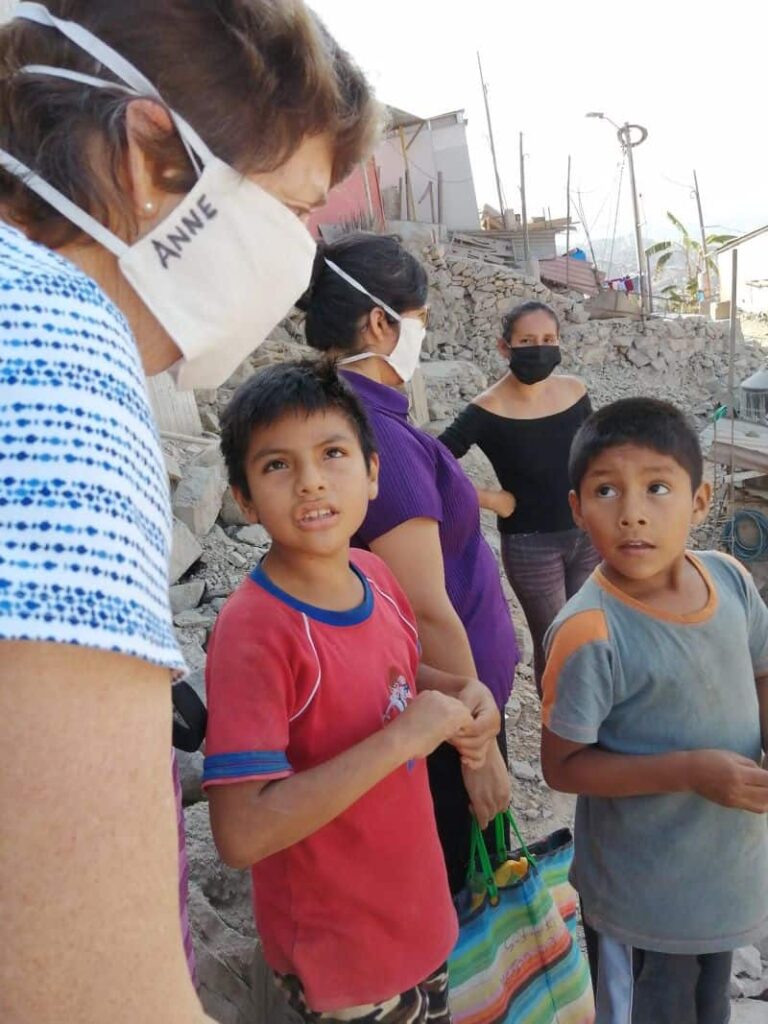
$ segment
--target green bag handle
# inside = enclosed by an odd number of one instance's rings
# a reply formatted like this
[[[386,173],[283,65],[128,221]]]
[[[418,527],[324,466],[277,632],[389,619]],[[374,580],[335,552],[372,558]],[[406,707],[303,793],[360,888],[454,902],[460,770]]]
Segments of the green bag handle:
[[[482,873],[491,904],[495,905],[499,902],[498,887],[494,875],[493,868],[482,831],[474,815],[471,824],[469,871],[470,878],[475,873]],[[524,855],[533,869],[538,867],[537,859],[528,848],[510,809],[495,816],[494,823],[497,852],[497,856],[500,861],[508,860],[510,852],[507,848],[504,825],[508,821]]]
[[[498,904],[498,887],[494,878],[493,869],[482,832],[477,821],[473,815],[471,825],[470,857],[469,864],[469,873],[470,877],[477,871],[479,859],[480,872],[483,876],[490,901],[493,905]]]
[[[507,848],[504,826],[506,820],[508,822],[519,844],[520,848],[527,859],[533,866],[537,866],[537,860],[527,846],[522,836],[516,821],[510,808],[496,816],[494,820],[497,855],[500,861],[509,859],[510,852]]]

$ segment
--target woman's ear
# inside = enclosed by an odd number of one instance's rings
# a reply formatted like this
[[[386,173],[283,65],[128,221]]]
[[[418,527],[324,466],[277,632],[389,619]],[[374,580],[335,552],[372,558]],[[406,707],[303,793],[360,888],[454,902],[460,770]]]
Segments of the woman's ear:
[[[497,349],[499,353],[505,361],[509,361],[509,356],[510,348],[508,342],[502,337],[497,338]]]
[[[375,307],[369,312],[366,325],[368,336],[365,347],[375,350],[379,348],[388,353],[397,338],[398,331],[397,326],[390,324],[383,310],[379,307]]]
[[[138,227],[138,238],[147,234],[175,208],[182,199],[181,195],[163,191],[156,183],[162,176],[162,171],[147,151],[146,141],[155,137],[174,133],[175,129],[169,113],[163,105],[155,101],[138,99],[130,102],[126,110],[126,133],[127,145],[126,168],[127,187],[132,199],[135,217]]]

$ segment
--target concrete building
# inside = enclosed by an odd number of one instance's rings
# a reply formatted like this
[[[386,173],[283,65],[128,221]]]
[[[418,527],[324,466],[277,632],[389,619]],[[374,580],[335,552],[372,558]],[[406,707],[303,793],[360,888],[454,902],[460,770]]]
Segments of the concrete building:
[[[717,259],[721,304],[729,302],[731,297],[732,277],[732,250],[737,250],[737,308],[748,313],[768,313],[768,225],[743,235],[723,245],[716,253]]]
[[[478,207],[466,135],[466,120],[462,109],[425,119],[391,107],[389,129],[375,153],[384,208],[387,219],[393,221],[409,220],[433,224],[441,223],[450,230],[470,230],[479,228]]]

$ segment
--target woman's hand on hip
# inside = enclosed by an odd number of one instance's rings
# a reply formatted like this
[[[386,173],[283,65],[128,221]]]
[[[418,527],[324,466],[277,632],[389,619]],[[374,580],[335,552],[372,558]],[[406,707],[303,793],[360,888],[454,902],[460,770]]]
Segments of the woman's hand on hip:
[[[516,511],[516,499],[513,494],[505,490],[501,490],[497,492],[495,499],[495,511],[500,518],[508,518]]]

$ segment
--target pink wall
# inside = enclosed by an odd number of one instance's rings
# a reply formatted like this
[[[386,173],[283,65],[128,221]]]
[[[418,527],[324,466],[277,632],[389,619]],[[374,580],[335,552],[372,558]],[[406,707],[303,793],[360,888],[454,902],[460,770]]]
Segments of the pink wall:
[[[327,203],[313,213],[309,221],[309,227],[314,237],[319,237],[318,226],[322,224],[336,224],[357,214],[368,216],[368,204],[366,196],[362,166],[356,166],[350,176],[330,191]],[[364,168],[368,179],[374,216],[379,222],[384,222],[384,213],[374,159],[370,158]]]

